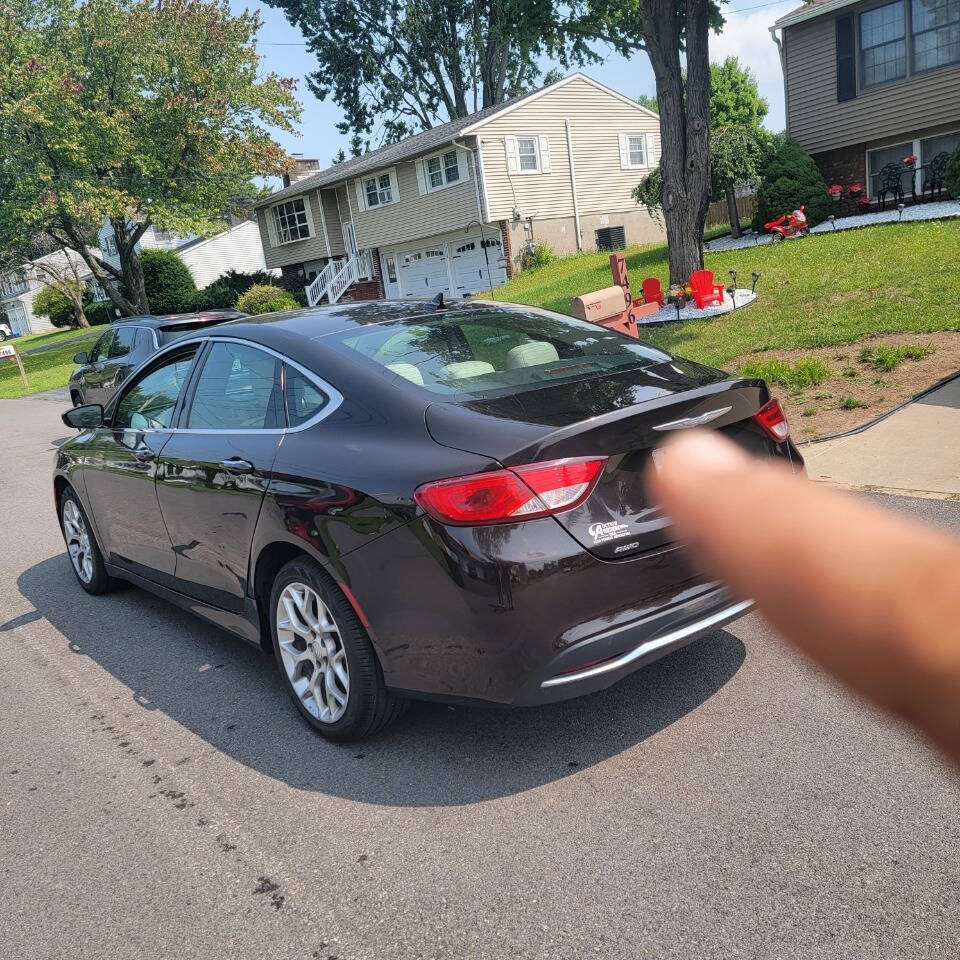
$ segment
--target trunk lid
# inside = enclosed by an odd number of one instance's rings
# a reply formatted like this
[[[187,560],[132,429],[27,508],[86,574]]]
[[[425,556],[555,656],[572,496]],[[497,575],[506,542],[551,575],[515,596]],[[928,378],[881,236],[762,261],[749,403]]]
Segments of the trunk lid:
[[[790,443],[775,444],[750,417],[770,398],[764,382],[757,380],[729,379],[727,375],[683,360],[672,360],[642,370],[491,399],[473,399],[463,403],[436,403],[425,412],[428,429],[437,442],[494,458],[506,467],[558,458],[603,455],[609,458],[593,494],[581,506],[554,517],[583,547],[604,560],[624,559],[669,543],[668,520],[655,504],[648,503],[642,479],[653,449],[674,430],[701,425],[719,429],[755,454],[790,456]]]

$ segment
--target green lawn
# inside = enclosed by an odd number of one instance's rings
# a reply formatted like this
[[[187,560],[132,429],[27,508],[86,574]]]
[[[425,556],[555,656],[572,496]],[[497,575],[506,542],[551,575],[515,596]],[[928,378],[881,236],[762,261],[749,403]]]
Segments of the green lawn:
[[[74,340],[85,340],[99,336],[105,328],[101,326],[96,326],[89,329],[72,329],[49,331],[26,335],[18,337],[11,341],[21,353],[34,348]]]
[[[748,308],[707,320],[686,322],[641,331],[644,339],[697,361],[723,367],[754,352],[775,349],[811,348],[853,343],[872,334],[960,330],[960,219],[880,226],[815,235],[781,244],[706,254],[706,264],[720,282],[729,282],[728,270],[738,270],[738,286],[750,286],[750,272],[759,270],[758,301]],[[531,304],[569,314],[571,297],[612,284],[607,254],[580,254],[520,275],[496,290],[496,299]],[[657,276],[666,288],[668,276],[666,245],[658,245],[627,250],[627,263],[635,296],[644,277]]]
[[[0,360],[0,399],[4,398],[9,399],[65,386],[70,373],[76,365],[73,361],[74,354],[84,349],[84,342],[78,343],[73,339],[39,353],[22,357],[24,366],[28,379],[28,387],[24,389],[16,363],[10,360]],[[14,342],[19,346],[19,338]]]

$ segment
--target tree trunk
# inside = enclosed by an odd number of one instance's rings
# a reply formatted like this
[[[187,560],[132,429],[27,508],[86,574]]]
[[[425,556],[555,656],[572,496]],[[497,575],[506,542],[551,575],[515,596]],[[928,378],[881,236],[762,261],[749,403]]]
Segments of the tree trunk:
[[[687,0],[685,30],[687,70],[686,91],[683,82],[680,54],[682,26],[681,13],[675,0],[643,0],[643,27],[645,43],[655,75],[660,114],[663,186],[663,212],[667,234],[671,284],[686,284],[691,273],[703,267],[703,230],[709,202],[710,173],[709,166],[709,106],[710,84],[708,49],[709,13],[707,0]]]
[[[742,232],[739,217],[735,187],[733,181],[728,181],[725,188],[729,219],[731,227],[731,233],[734,238],[741,238]]]
[[[81,302],[74,301],[72,305],[73,307],[76,328],[89,328],[90,324],[86,316]]]
[[[141,314],[149,314],[150,308],[146,293],[142,266],[135,246],[148,224],[135,224],[131,230],[125,218],[109,218],[113,227],[123,282],[129,303],[134,309],[127,313],[122,306],[120,310],[128,315]]]

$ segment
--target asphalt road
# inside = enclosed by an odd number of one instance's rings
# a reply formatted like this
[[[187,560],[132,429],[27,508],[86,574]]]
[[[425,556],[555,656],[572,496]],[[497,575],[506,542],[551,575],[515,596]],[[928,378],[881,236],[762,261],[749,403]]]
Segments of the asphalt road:
[[[756,614],[668,658],[604,693],[557,707],[511,712],[418,705],[397,727],[363,746],[334,747],[315,737],[298,717],[264,656],[136,588],[91,598],[74,582],[56,525],[49,478],[54,446],[68,434],[57,418],[66,400],[50,395],[0,403],[0,484],[6,561],[0,572],[0,953],[7,958],[499,958],[927,958],[956,957],[960,904],[960,782],[908,732],[851,699],[774,638]],[[960,528],[960,505],[928,500],[885,500],[891,506]]]

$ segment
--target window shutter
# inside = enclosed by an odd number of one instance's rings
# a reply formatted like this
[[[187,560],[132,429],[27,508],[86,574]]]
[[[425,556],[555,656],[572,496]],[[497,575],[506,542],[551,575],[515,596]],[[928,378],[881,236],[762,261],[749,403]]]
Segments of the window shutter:
[[[620,165],[621,169],[630,169],[629,147],[628,138],[626,134],[619,134]]]
[[[358,205],[360,210],[365,210],[367,209],[362,180],[355,180],[355,187]]]
[[[392,198],[392,202],[398,202],[400,198],[398,178],[396,167],[391,167],[388,172],[390,179]]]
[[[275,221],[275,207],[268,207],[264,212],[264,216],[266,221],[268,237],[272,246],[278,246],[278,240]]]
[[[417,160],[415,165],[416,167],[419,195],[422,196],[429,192],[427,184],[424,160]]]
[[[645,160],[646,166],[651,168],[656,165],[654,155],[654,138],[652,133],[647,132],[644,134],[645,142]]]
[[[538,135],[538,141],[540,157],[541,172],[547,173],[551,171],[551,166],[549,140],[548,136],[544,135]]]
[[[316,236],[313,218],[312,206],[309,193],[303,196],[305,214],[310,235],[312,237]]]
[[[466,152],[458,148],[457,147],[458,166],[461,182],[469,182],[470,178],[470,164],[468,160]]]
[[[517,142],[516,137],[505,137],[505,147],[508,172],[513,174],[519,172],[519,160]]]
[[[853,14],[847,14],[837,17],[835,21],[836,39],[837,101],[842,102],[854,99],[856,95],[855,31]]]

